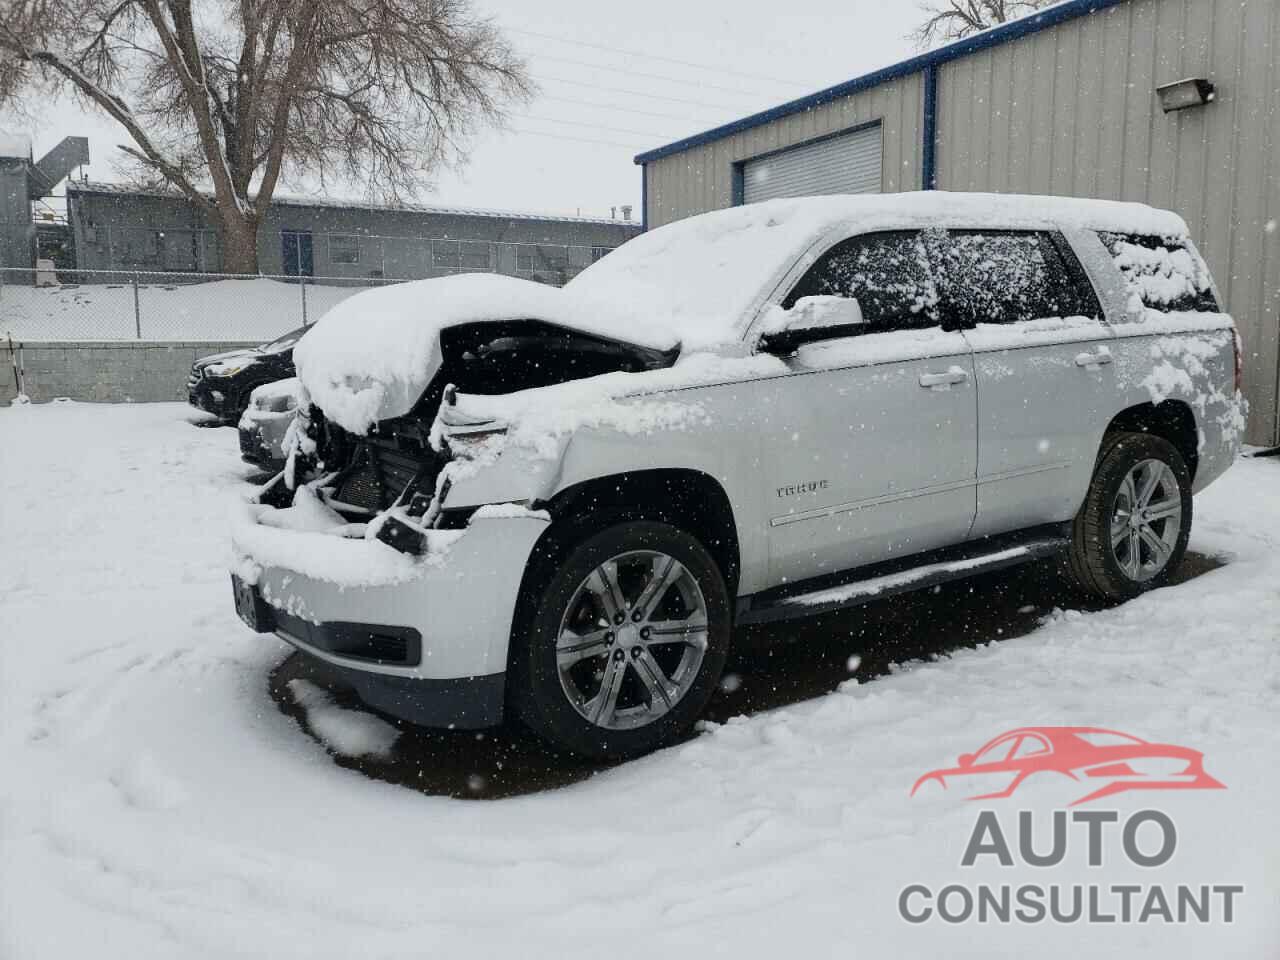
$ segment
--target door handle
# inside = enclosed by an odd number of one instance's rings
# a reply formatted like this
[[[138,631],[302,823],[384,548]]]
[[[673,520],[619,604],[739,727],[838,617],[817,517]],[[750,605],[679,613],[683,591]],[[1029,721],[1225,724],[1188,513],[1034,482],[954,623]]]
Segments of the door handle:
[[[969,374],[958,366],[952,366],[947,371],[939,373],[925,373],[920,375],[919,380],[920,386],[936,390],[948,390],[952,385],[966,382],[969,378]]]
[[[1075,358],[1075,365],[1087,368],[1096,368],[1104,364],[1108,364],[1113,362],[1113,357],[1108,347],[1102,346],[1094,353],[1084,353],[1078,354]]]

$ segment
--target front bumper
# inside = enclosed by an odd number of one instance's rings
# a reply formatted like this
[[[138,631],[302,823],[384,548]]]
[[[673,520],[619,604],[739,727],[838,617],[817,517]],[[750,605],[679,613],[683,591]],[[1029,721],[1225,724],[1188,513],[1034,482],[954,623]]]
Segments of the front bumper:
[[[468,728],[494,725],[501,721],[504,679],[515,609],[527,563],[549,521],[535,516],[473,519],[469,527],[442,554],[428,556],[409,579],[391,583],[359,585],[336,583],[324,569],[305,571],[250,560],[257,578],[251,590],[272,615],[266,629],[305,653],[340,669],[365,703],[420,725]],[[352,542],[354,550],[391,549],[382,543]],[[410,638],[403,646],[395,646],[395,637]]]
[[[438,680],[388,676],[326,664],[326,668],[335,671],[366,705],[388,715],[423,727],[465,730],[482,729],[499,725],[503,720],[505,693],[505,674]]]

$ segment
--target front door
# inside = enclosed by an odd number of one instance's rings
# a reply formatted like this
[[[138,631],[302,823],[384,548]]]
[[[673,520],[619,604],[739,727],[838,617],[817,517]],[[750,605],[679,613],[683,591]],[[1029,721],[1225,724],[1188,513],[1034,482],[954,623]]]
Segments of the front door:
[[[957,322],[974,351],[978,402],[978,505],[973,537],[986,536],[1069,519],[1075,515],[1086,491],[1117,388],[1111,348],[1112,336],[1092,287],[1064,237],[1051,231],[932,230],[929,240],[944,311]]]
[[[283,266],[285,275],[310,277],[314,275],[313,240],[311,231],[283,230],[281,233]]]
[[[838,243],[815,263],[781,305],[788,309],[804,296],[834,296],[858,299],[864,322],[854,333],[806,344],[785,359],[791,374],[772,381],[763,419],[765,460],[761,474],[770,548],[770,580],[778,585],[964,541],[973,522],[975,507],[977,405],[971,352],[961,333],[941,329],[936,311],[937,296],[921,237],[913,230],[861,235]]]

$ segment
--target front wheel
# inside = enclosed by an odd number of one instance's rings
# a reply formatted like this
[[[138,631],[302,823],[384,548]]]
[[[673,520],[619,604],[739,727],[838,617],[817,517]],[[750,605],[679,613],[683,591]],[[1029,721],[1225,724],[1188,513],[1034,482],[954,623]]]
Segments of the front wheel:
[[[724,580],[713,559],[695,538],[668,524],[637,520],[611,527],[569,548],[554,570],[533,578],[540,594],[536,607],[514,632],[511,680],[512,703],[524,723],[552,745],[592,760],[618,760],[640,755],[676,738],[692,725],[715,691],[726,660],[730,636],[730,604]]]
[[[1189,537],[1192,518],[1191,476],[1181,454],[1171,443],[1155,435],[1125,432],[1107,437],[1088,492],[1074,523],[1069,565],[1074,580],[1087,591],[1105,599],[1125,600],[1166,583],[1182,561]]]

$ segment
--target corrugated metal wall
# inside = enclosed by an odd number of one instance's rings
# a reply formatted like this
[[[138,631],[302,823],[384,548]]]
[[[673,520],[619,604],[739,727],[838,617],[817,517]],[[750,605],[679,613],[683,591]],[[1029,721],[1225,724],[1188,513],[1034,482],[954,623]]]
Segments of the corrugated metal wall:
[[[648,226],[653,227],[699,213],[730,206],[733,201],[733,166],[741,161],[879,119],[883,135],[883,181],[880,189],[886,192],[920,189],[923,111],[923,76],[915,74],[764,125],[645,165]]]
[[[1252,404],[1248,439],[1259,444],[1280,441],[1276,399],[1280,342],[1280,229],[1266,227],[1280,219],[1280,3],[1275,0],[1135,0],[942,65],[939,69],[937,172],[939,189],[1061,194],[1142,201],[1179,212],[1188,222],[1246,339],[1245,391]],[[1166,115],[1159,110],[1155,86],[1189,76],[1207,76],[1218,86],[1216,103]]]

